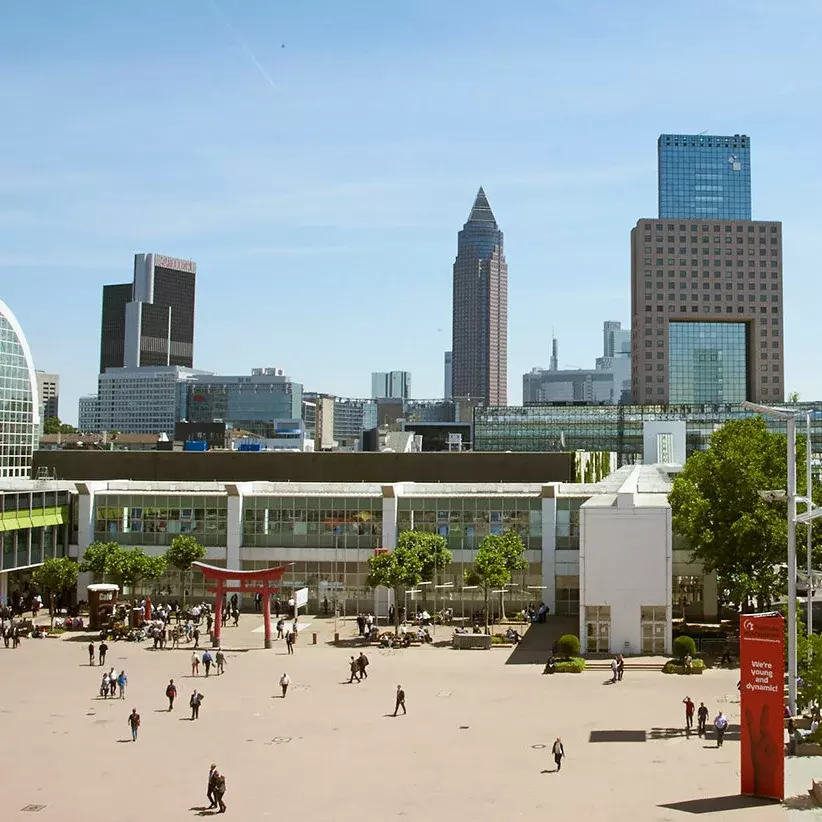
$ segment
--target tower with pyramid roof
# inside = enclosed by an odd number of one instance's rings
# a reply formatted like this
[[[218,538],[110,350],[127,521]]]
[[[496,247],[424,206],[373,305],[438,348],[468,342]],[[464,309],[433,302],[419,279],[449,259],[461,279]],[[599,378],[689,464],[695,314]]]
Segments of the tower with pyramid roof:
[[[502,234],[484,191],[480,186],[466,223],[458,235],[458,250],[453,269],[452,344],[452,394],[454,398],[469,398],[491,406],[507,405],[507,301],[508,281]]]

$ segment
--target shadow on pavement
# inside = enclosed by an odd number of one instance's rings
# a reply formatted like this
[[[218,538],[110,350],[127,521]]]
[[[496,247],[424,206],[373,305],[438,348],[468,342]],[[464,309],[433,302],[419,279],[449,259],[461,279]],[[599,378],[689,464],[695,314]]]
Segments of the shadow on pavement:
[[[578,633],[579,627],[578,621],[571,617],[563,617],[549,616],[544,623],[535,623],[530,626],[518,644],[514,646],[506,661],[507,665],[526,664],[545,664],[550,655],[555,642],[565,633]]]
[[[712,813],[779,804],[780,801],[739,795],[730,795],[727,796],[702,798],[658,805],[658,807],[679,811],[684,813],[699,814]]]

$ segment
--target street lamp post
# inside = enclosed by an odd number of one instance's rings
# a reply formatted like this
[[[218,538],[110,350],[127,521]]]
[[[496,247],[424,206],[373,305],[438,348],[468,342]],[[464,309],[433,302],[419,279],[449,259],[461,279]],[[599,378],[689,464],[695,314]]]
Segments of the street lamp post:
[[[812,523],[810,520],[807,524],[806,542],[807,554],[807,582],[806,587],[807,609],[807,633],[809,640],[813,632],[813,617],[812,608],[813,586],[812,551]],[[812,471],[811,412],[809,411],[806,416],[806,512],[811,513],[813,508],[812,497]]]

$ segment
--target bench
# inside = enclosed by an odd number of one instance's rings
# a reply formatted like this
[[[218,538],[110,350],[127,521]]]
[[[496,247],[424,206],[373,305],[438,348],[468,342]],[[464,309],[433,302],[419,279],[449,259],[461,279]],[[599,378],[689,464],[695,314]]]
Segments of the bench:
[[[490,635],[486,634],[471,634],[454,634],[452,640],[453,648],[461,650],[464,649],[476,649],[487,650],[492,647],[492,639]]]

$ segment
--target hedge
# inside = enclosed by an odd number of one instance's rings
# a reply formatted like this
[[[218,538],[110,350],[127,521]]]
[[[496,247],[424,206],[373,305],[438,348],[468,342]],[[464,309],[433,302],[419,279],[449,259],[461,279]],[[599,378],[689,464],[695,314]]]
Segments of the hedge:
[[[585,669],[585,659],[578,657],[572,657],[569,659],[555,662],[555,673],[582,673]]]
[[[560,657],[578,657],[580,650],[580,645],[579,638],[574,635],[567,634],[560,637],[557,643],[557,652]]]
[[[677,659],[682,660],[689,654],[693,657],[696,655],[696,646],[694,640],[689,636],[684,635],[676,638],[673,644],[674,655]]]
[[[663,665],[662,672],[668,674],[673,674],[682,672],[684,675],[684,668],[681,660],[677,659],[670,660]],[[706,669],[705,662],[701,659],[692,659],[692,669],[695,671],[699,670],[701,671]]]

